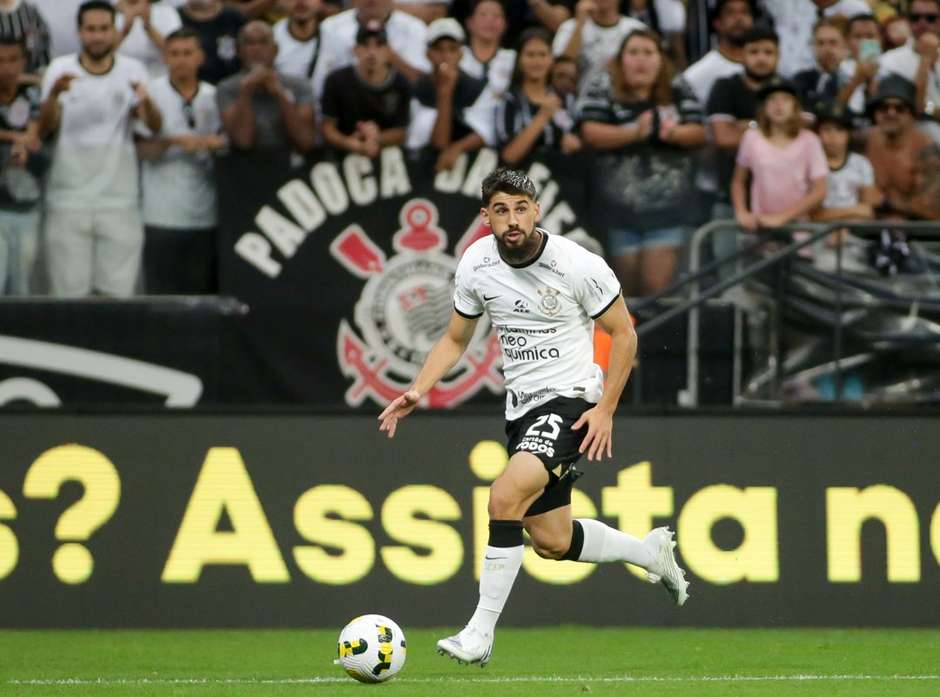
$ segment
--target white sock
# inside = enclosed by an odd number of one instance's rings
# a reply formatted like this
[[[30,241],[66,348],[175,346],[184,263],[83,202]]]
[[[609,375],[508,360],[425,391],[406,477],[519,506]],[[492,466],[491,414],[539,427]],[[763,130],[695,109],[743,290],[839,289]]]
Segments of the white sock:
[[[486,547],[480,583],[480,598],[475,613],[467,624],[485,635],[493,634],[497,622],[510,593],[523,559],[524,545],[514,547]]]
[[[591,519],[578,519],[584,534],[583,547],[577,560],[587,562],[604,562],[625,561],[647,569],[653,559],[652,551],[645,545],[643,541],[619,530],[614,529],[599,521]]]

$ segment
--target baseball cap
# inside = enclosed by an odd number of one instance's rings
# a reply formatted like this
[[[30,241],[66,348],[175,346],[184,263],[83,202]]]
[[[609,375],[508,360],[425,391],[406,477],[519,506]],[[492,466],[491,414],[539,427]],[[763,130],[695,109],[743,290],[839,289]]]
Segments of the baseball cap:
[[[788,80],[777,75],[774,75],[761,86],[757,93],[758,100],[762,102],[773,93],[778,92],[786,92],[798,98],[796,86]]]
[[[853,116],[846,106],[838,102],[832,101],[821,101],[816,104],[813,111],[817,121],[816,122],[818,126],[825,122],[829,122],[834,123],[845,129],[851,130],[853,123]]]
[[[429,48],[442,38],[450,38],[462,44],[465,42],[465,34],[463,29],[457,20],[453,18],[447,17],[434,20],[428,27],[426,44]]]
[[[356,44],[364,44],[368,39],[373,38],[377,39],[382,43],[387,43],[387,35],[383,24],[374,18],[364,24],[360,24],[357,31],[355,39]]]
[[[868,113],[873,113],[881,103],[889,99],[896,99],[905,103],[913,113],[916,97],[916,93],[915,86],[909,81],[897,74],[890,74],[880,81],[875,94],[870,100],[867,105]]]

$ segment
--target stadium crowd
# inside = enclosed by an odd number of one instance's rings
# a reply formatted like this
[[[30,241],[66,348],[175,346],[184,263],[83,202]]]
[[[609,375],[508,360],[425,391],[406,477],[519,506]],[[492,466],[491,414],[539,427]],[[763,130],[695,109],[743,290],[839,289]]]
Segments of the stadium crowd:
[[[492,146],[506,163],[522,166],[545,149],[567,155],[589,151],[603,176],[598,203],[606,219],[607,254],[629,297],[654,292],[671,282],[690,227],[712,218],[735,218],[744,229],[773,228],[798,220],[940,220],[940,0],[715,0],[706,4],[713,49],[690,63],[687,0],[348,0],[161,0],[0,0],[0,295],[36,292],[36,255],[42,240],[45,284],[54,296],[209,293],[216,289],[214,265],[217,221],[214,169],[224,151],[287,148],[306,154],[319,146],[374,157],[384,145],[437,149],[436,170],[450,169],[462,153]],[[717,237],[714,254],[726,254],[735,240]]]

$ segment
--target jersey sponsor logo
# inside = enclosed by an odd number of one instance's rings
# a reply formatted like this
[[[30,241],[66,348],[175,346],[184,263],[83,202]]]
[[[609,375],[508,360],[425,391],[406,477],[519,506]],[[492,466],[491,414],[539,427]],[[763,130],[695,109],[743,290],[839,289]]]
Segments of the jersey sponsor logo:
[[[558,296],[561,291],[548,287],[541,287],[536,290],[540,297],[539,308],[543,314],[549,317],[553,317],[559,314],[561,307],[561,302]]]
[[[473,271],[476,272],[484,268],[489,268],[493,267],[498,266],[500,262],[499,258],[492,258],[487,256],[483,258],[483,259],[480,263],[476,264],[472,267]]]
[[[330,244],[330,253],[351,273],[367,281],[353,311],[357,330],[345,319],[341,321],[337,339],[337,356],[342,373],[353,380],[344,397],[349,406],[359,406],[368,398],[382,405],[400,395],[413,381],[431,348],[447,327],[453,307],[453,280],[458,260],[444,251],[448,243],[447,233],[438,226],[438,210],[431,201],[415,197],[404,204],[399,213],[400,228],[391,239],[397,254],[389,259],[358,225],[350,225]],[[486,322],[481,322],[469,347],[455,369],[426,396],[427,406],[446,407],[461,403],[486,387],[495,393],[501,391],[502,379],[498,370],[499,348],[496,336]]]
[[[526,300],[518,299],[514,303],[513,312],[517,313],[528,314],[532,313]]]
[[[550,263],[538,262],[538,266],[547,270],[557,275],[562,278],[564,278],[566,274],[565,272],[561,271],[557,268],[557,260],[552,260]]]

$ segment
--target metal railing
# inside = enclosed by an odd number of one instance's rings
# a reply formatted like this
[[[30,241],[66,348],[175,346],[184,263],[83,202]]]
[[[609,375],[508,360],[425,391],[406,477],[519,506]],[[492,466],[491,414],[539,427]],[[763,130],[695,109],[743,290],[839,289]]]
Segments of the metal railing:
[[[908,222],[900,223],[884,221],[813,223],[802,223],[747,236],[744,244],[740,244],[743,231],[734,219],[709,222],[695,231],[690,242],[689,273],[655,294],[631,303],[632,310],[636,313],[653,306],[663,299],[684,295],[688,298],[653,318],[638,324],[637,333],[641,338],[678,317],[688,314],[687,343],[687,388],[679,394],[679,404],[694,407],[699,405],[700,345],[701,306],[710,300],[770,269],[776,270],[772,361],[775,387],[779,390],[783,371],[782,348],[783,321],[787,265],[804,249],[822,241],[835,232],[844,229],[857,233],[878,232],[886,228],[916,233],[919,238],[940,239],[940,224],[933,222]],[[835,281],[829,277],[816,279],[825,284],[827,278],[834,294],[836,320],[833,324],[833,363],[835,378],[835,400],[842,401],[843,323],[846,307],[857,307],[860,303],[844,298],[843,245],[835,245]],[[717,232],[731,232],[738,236],[739,245],[734,253],[702,265],[704,244]],[[892,298],[870,298],[863,305],[868,308],[909,309],[912,305],[940,310],[940,303],[935,299],[910,296]],[[703,289],[701,283],[732,262],[736,271]],[[771,240],[778,241],[779,246],[752,263],[744,264],[745,260]],[[739,360],[736,360],[734,398],[740,395]],[[793,232],[808,233],[805,238],[792,241]],[[735,341],[739,350],[740,335],[736,328]],[[639,390],[634,389],[634,397],[638,401]]]

